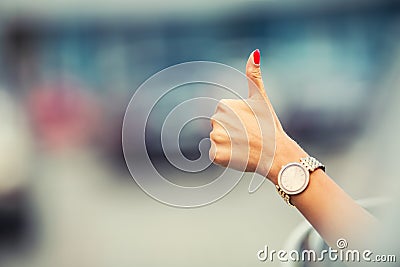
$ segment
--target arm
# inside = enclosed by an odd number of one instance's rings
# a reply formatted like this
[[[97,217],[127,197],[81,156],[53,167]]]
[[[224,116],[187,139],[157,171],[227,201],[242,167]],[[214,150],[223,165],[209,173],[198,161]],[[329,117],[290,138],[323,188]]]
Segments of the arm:
[[[332,248],[336,248],[336,241],[340,238],[345,238],[352,248],[367,249],[368,244],[365,242],[367,238],[372,236],[371,230],[377,228],[377,222],[375,218],[359,205],[344,191],[320,168],[310,174],[310,181],[306,190],[299,194],[291,196],[291,202],[312,225]],[[281,166],[289,162],[294,162],[303,157],[307,156],[303,149],[296,143],[288,138],[285,150],[276,155],[276,164]],[[267,177],[275,184],[277,184],[277,173],[271,170]]]
[[[246,67],[246,74],[249,80],[249,97],[246,101],[240,100],[222,100],[218,106],[215,115],[211,118],[213,130],[210,134],[211,145],[210,156],[214,162],[223,166],[245,171],[256,172],[264,176],[276,185],[278,180],[278,174],[282,166],[290,162],[297,162],[308,154],[301,147],[286,134],[273,108],[265,91],[259,64],[259,51],[255,50],[249,57]],[[333,181],[324,171],[318,169],[310,174],[310,181],[306,189],[300,194],[291,196],[291,202],[314,227],[332,248],[336,248],[336,241],[340,238],[345,238],[351,247],[362,248],[367,233],[374,228],[376,223],[375,218],[362,208]],[[268,145],[272,141],[267,137],[272,127],[274,131],[275,146]],[[238,127],[239,121],[242,127]]]

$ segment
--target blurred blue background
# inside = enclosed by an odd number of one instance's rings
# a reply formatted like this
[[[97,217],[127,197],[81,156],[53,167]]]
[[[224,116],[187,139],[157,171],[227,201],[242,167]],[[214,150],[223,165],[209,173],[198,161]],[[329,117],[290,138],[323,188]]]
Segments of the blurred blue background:
[[[294,226],[303,220],[300,215],[284,207],[270,185],[265,185],[255,196],[247,196],[245,183],[221,201],[211,206],[195,210],[180,210],[164,206],[151,199],[138,189],[126,169],[121,148],[122,119],[129,100],[138,86],[153,74],[171,65],[194,60],[203,60],[221,62],[243,71],[248,54],[256,48],[261,49],[261,64],[269,96],[286,130],[310,152],[315,154],[325,162],[333,177],[356,198],[377,194],[371,164],[388,136],[375,131],[382,119],[380,114],[391,114],[394,121],[387,128],[398,129],[396,103],[390,95],[400,89],[389,82],[397,78],[400,47],[400,2],[395,0],[285,1],[146,1],[6,1],[2,0],[0,6],[0,154],[0,266],[170,266],[198,266],[211,265],[230,266],[257,265],[256,252],[267,243],[279,249]],[[198,137],[184,139],[182,146],[188,155],[197,153]],[[371,169],[351,168],[351,160],[356,158]],[[205,130],[199,125],[191,130],[191,136]],[[184,174],[171,172],[182,180],[189,179]],[[154,145],[153,157],[163,156]],[[153,131],[150,138],[159,139],[159,132]],[[170,169],[159,159],[161,168]],[[205,174],[194,179],[209,179]]]

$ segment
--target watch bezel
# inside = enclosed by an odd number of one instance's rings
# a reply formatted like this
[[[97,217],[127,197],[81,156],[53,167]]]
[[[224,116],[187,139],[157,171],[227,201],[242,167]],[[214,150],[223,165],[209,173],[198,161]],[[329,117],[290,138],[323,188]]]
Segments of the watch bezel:
[[[304,191],[307,187],[309,183],[310,176],[309,171],[300,163],[294,162],[286,164],[282,167],[278,175],[278,184],[279,186],[286,194],[291,195],[295,195],[300,193]],[[302,168],[305,173],[305,182],[301,187],[294,191],[286,189],[284,185],[282,183],[282,175],[285,170],[292,166],[296,166]]]

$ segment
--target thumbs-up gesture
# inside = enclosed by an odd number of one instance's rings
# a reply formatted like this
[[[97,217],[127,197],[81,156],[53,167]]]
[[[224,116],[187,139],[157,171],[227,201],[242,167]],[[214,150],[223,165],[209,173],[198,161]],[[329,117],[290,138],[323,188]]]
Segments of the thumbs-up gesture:
[[[211,145],[210,152],[210,157],[213,162],[220,165],[242,171],[256,172],[270,179],[273,183],[277,184],[277,178],[280,168],[285,164],[292,161],[296,161],[307,155],[296,142],[295,142],[285,133],[265,91],[260,68],[260,51],[257,49],[251,53],[246,65],[246,75],[248,79],[249,93],[247,100],[237,99],[222,99],[217,106],[215,114],[212,116],[211,121],[213,129],[210,134]]]

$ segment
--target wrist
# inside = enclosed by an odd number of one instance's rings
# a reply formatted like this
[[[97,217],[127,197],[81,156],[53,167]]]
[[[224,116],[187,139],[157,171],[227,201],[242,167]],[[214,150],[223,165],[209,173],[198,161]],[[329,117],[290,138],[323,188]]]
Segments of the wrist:
[[[307,157],[308,155],[296,142],[285,134],[281,140],[277,140],[277,144],[273,162],[271,167],[266,177],[275,185],[277,184],[279,171],[281,170],[282,166],[292,162],[299,162],[301,158]]]

